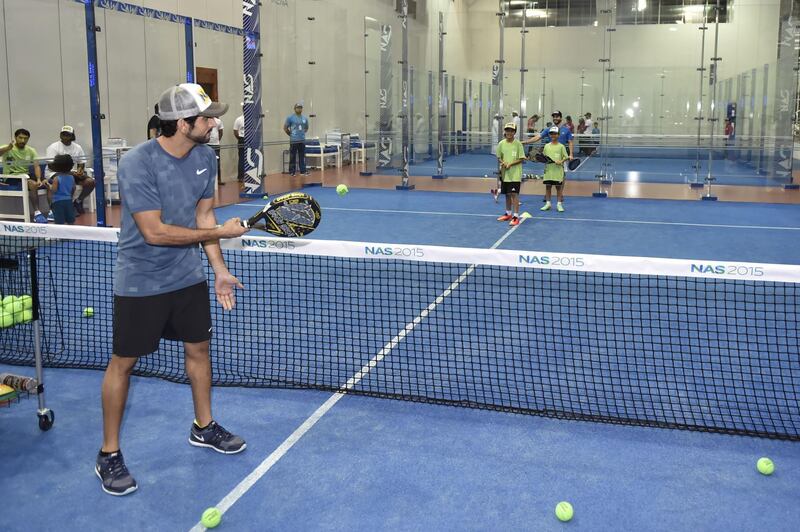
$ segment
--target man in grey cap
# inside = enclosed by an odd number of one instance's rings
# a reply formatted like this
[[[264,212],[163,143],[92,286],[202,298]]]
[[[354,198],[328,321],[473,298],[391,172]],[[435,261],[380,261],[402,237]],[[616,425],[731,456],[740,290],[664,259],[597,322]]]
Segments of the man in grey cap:
[[[246,231],[236,217],[218,227],[213,210],[214,188],[217,171],[215,153],[207,145],[214,118],[223,115],[229,106],[211,101],[199,85],[186,83],[167,89],[159,99],[160,136],[137,146],[120,159],[118,175],[122,209],[117,261],[114,274],[113,352],[105,373],[102,386],[103,424],[103,444],[96,460],[96,473],[102,482],[102,490],[112,495],[125,495],[137,490],[137,483],[127,469],[120,450],[119,433],[128,393],[130,375],[138,359],[157,350],[161,338],[182,341],[185,349],[185,369],[191,384],[195,418],[190,430],[189,444],[228,454],[242,452],[247,446],[242,438],[232,434],[214,421],[211,410],[211,371],[209,348],[212,328],[208,287],[198,244],[202,245],[214,273],[214,287],[217,299],[226,311],[235,306],[234,288],[244,286],[226,269],[218,239],[238,237]]]
[[[290,138],[290,154],[289,171],[292,176],[295,176],[296,162],[298,162],[301,175],[309,175],[306,169],[305,152],[305,137],[309,127],[308,119],[302,115],[303,109],[303,104],[299,102],[294,105],[294,114],[289,116],[284,123],[284,131]]]

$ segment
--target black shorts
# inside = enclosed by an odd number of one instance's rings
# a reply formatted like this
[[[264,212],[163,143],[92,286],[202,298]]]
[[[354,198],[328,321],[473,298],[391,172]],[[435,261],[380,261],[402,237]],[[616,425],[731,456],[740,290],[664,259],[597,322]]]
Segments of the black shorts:
[[[208,285],[206,281],[179,290],[162,294],[140,297],[114,296],[113,341],[113,353],[119,356],[128,357],[142,356],[156,351],[161,338],[192,343],[197,343],[210,340],[212,327]]]
[[[564,183],[564,181],[544,180],[543,183],[545,185],[549,185],[562,186]]]
[[[521,182],[502,182],[501,189],[501,194],[509,194],[514,193],[519,194],[521,187]]]

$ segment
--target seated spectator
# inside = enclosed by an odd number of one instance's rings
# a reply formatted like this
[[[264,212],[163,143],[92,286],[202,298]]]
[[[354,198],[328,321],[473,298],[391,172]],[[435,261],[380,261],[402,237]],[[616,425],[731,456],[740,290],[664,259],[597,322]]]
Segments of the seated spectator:
[[[48,185],[44,180],[37,160],[38,154],[35,149],[27,145],[31,135],[27,129],[21,128],[15,131],[13,141],[7,145],[0,148],[3,164],[3,173],[9,175],[28,176],[27,185],[31,195],[30,199],[32,211],[39,214],[37,206],[37,189],[48,189]],[[22,189],[16,180],[4,179],[0,181],[0,187],[18,190]],[[30,170],[31,166],[33,170],[33,178],[30,177]]]
[[[46,151],[46,157],[50,162],[58,155],[62,155],[66,154],[71,156],[73,164],[77,163],[75,169],[72,174],[76,185],[80,185],[82,188],[78,197],[74,200],[73,205],[78,215],[84,214],[84,210],[83,203],[85,198],[89,196],[95,187],[95,180],[85,174],[85,162],[86,158],[85,153],[81,146],[75,142],[76,138],[73,127],[66,125],[61,128],[60,137],[60,141],[54,143],[49,146]],[[47,169],[45,175],[49,182],[53,174],[53,170]]]
[[[52,196],[51,209],[55,223],[72,225],[75,221],[75,212],[73,206],[72,197],[75,187],[75,180],[73,171],[72,171],[74,163],[72,157],[68,154],[60,154],[55,156],[53,161],[49,165],[49,169],[52,173],[52,177],[49,179]]]

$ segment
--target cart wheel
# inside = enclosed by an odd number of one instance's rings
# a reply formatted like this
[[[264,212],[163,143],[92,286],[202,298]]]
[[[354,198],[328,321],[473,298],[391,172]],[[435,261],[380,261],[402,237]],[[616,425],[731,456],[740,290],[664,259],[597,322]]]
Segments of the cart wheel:
[[[40,430],[44,431],[48,431],[52,426],[54,422],[54,413],[52,410],[48,410],[44,413],[38,414],[39,422],[39,426]]]

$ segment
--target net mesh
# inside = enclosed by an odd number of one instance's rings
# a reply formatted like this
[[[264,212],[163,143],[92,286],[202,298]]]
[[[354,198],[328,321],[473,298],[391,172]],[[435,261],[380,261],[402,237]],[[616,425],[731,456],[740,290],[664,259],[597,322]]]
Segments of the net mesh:
[[[639,273],[582,270],[573,256],[562,269],[522,262],[523,252],[468,250],[448,253],[446,248],[374,245],[252,238],[238,241],[223,253],[230,269],[245,284],[231,313],[213,303],[212,367],[216,385],[312,388],[394,398],[529,413],[552,417],[752,435],[800,440],[800,362],[797,327],[798,297],[795,282],[725,278],[723,273],[681,275],[652,273],[662,262],[670,273],[678,261],[657,261]],[[0,273],[2,295],[30,293],[29,265],[24,248],[36,246],[42,312],[44,362],[47,366],[103,369],[110,355],[112,340],[112,274],[116,253],[115,234],[83,231],[72,240],[0,236],[0,255],[5,257]],[[140,359],[135,373],[186,383],[181,344],[163,340],[158,352]],[[0,362],[31,365],[33,352],[29,324],[0,330]],[[514,265],[492,264],[497,253],[515,254]],[[764,274],[763,268],[749,265],[750,274]],[[94,317],[81,316],[85,307],[93,307]],[[99,233],[108,241],[85,238]],[[632,259],[635,266],[653,260]],[[431,260],[442,255],[453,260]]]

